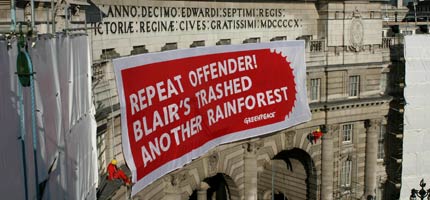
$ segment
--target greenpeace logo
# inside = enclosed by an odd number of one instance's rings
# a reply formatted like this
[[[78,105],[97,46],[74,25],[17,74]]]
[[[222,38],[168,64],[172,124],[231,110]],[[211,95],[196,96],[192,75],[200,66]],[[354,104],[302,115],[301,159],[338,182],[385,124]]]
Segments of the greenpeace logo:
[[[272,112],[270,113],[266,113],[250,117],[245,118],[244,121],[245,124],[248,124],[256,122],[263,120],[270,119],[275,117],[276,112]]]

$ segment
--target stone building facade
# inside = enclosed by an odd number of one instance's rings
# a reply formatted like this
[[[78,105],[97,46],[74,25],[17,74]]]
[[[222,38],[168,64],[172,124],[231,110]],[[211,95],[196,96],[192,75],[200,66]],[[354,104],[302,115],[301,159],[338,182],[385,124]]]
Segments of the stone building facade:
[[[371,197],[378,199],[389,199],[384,190],[387,184],[387,163],[390,159],[385,155],[387,131],[390,121],[388,116],[392,99],[390,92],[391,49],[394,39],[383,34],[387,29],[383,28],[383,4],[379,1],[327,1],[321,0],[299,1],[204,1],[149,1],[127,0],[121,1],[96,0],[80,3],[65,1],[55,6],[57,31],[67,27],[66,31],[73,31],[77,28],[87,27],[86,32],[90,35],[93,61],[94,102],[97,110],[98,132],[97,136],[100,162],[100,174],[104,174],[107,163],[114,157],[123,163],[121,144],[121,129],[118,98],[111,59],[116,57],[178,49],[222,45],[302,39],[306,41],[307,89],[309,104],[312,114],[312,120],[303,124],[257,138],[221,145],[183,167],[154,182],[136,195],[133,199],[273,199],[308,199],[367,199]],[[40,3],[36,8],[39,12],[36,18],[40,20],[39,30],[52,31],[49,23],[43,24],[50,9]],[[309,143],[308,134],[320,127],[326,130],[324,136],[315,143]]]
[[[223,196],[227,199],[271,199],[273,193],[276,198],[299,199],[364,199],[370,195],[382,199],[386,176],[382,142],[384,137],[391,98],[387,94],[387,79],[390,65],[389,48],[382,45],[382,36],[381,3],[348,1],[330,2],[319,1],[270,3],[262,2],[244,3],[240,2],[210,2],[188,1],[171,2],[157,1],[145,3],[94,1],[106,16],[103,23],[91,25],[101,27],[99,32],[93,34],[93,55],[112,57],[141,53],[206,46],[237,44],[252,42],[269,42],[275,40],[305,39],[307,47],[307,85],[312,117],[310,122],[262,137],[223,145],[218,147],[179,170],[173,172],[152,184],[136,195],[135,199],[204,199],[208,197]],[[107,125],[106,146],[115,146],[111,153],[106,152],[106,157],[113,156],[120,151],[120,126]],[[231,9],[230,14],[215,14],[212,19],[203,14],[200,18],[186,15],[187,8],[207,9],[214,8],[218,10]],[[135,24],[132,4],[143,10],[139,13],[148,21],[138,21],[139,30],[133,25],[134,32],[126,34],[126,28],[117,31],[121,21],[123,27],[130,21]],[[308,134],[322,125],[326,126],[327,132],[322,139],[315,144],[311,144],[306,138]],[[240,16],[232,13],[234,9],[262,11],[281,9],[282,14],[247,14],[251,16]],[[223,23],[234,18],[252,23],[247,27],[232,27]],[[175,30],[168,30],[160,21],[167,20],[178,19]],[[272,27],[255,27],[253,20],[273,22]],[[114,87],[107,96],[113,96],[112,105],[118,104]],[[278,19],[286,19],[286,26],[277,27]],[[105,70],[111,70],[110,62],[101,63]],[[119,124],[119,116],[115,114],[109,119]],[[175,12],[173,8],[186,12],[173,17]],[[169,10],[164,13],[157,13],[156,8]],[[205,23],[207,27],[199,29],[197,23]],[[112,71],[106,71],[102,73],[108,78]],[[131,14],[123,16],[127,8]],[[149,17],[151,7],[154,14]]]

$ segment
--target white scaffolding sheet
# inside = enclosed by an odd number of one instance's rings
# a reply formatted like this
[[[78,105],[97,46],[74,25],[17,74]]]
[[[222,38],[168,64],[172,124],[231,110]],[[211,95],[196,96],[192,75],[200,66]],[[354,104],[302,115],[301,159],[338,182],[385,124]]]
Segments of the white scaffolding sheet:
[[[96,199],[97,169],[96,134],[96,123],[94,117],[94,109],[91,99],[91,60],[88,35],[64,35],[60,34],[55,37],[43,35],[37,38],[33,47],[29,41],[28,50],[35,73],[35,102],[37,143],[38,175],[40,189],[44,189],[41,194],[43,199]],[[16,66],[18,50],[16,40],[0,40],[0,89],[1,93],[0,104],[0,175],[2,179],[0,190],[3,199],[25,199],[24,170],[22,159],[22,146],[19,139],[20,133],[18,93],[18,82],[16,72]],[[23,88],[25,125],[25,140],[28,195],[29,199],[36,199],[36,190],[31,122],[31,101],[29,88]]]
[[[405,36],[405,58],[406,62],[405,69],[405,78],[406,86],[404,90],[404,95],[406,103],[405,107],[404,118],[403,156],[402,165],[402,183],[400,199],[409,199],[412,188],[419,189],[420,180],[424,178],[426,182],[430,182],[430,156],[430,127],[430,68],[430,37],[426,35]]]

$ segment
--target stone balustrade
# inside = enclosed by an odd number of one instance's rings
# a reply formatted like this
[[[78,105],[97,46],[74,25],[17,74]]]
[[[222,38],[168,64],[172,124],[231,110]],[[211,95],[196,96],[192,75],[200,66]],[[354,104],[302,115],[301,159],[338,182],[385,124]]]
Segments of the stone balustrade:
[[[320,39],[318,40],[311,40],[307,43],[308,47],[306,48],[308,48],[310,52],[323,52],[324,50],[325,41],[324,39]]]
[[[383,37],[382,40],[382,44],[381,48],[385,49],[387,48],[391,48],[389,47],[393,46],[394,42],[394,38],[392,37]]]

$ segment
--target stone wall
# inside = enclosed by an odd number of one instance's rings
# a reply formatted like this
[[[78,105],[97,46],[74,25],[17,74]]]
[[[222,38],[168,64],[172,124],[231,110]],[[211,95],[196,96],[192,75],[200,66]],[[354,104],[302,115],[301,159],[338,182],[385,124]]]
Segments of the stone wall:
[[[301,27],[280,30],[252,28],[225,30],[197,29],[196,27],[182,30],[146,32],[134,31],[130,33],[92,33],[94,61],[105,58],[97,56],[104,53],[110,56],[127,56],[134,52],[147,53],[198,46],[212,46],[222,44],[238,44],[250,42],[267,42],[278,39],[306,39],[308,90],[311,79],[321,78],[320,99],[310,104],[312,111],[312,121],[278,133],[273,133],[268,136],[220,146],[181,169],[171,173],[155,182],[136,195],[136,199],[167,199],[180,197],[185,200],[196,191],[200,191],[200,186],[205,179],[220,173],[229,178],[231,199],[244,199],[249,185],[245,164],[246,153],[243,148],[244,144],[261,141],[257,153],[257,162],[258,178],[257,192],[260,199],[270,198],[272,163],[276,163],[275,168],[281,170],[283,174],[278,173],[275,178],[275,189],[292,199],[305,199],[306,195],[314,195],[314,199],[327,199],[320,194],[323,187],[321,178],[324,162],[332,162],[331,176],[333,181],[329,194],[333,199],[354,198],[364,198],[366,181],[366,162],[367,130],[364,123],[369,119],[384,119],[388,112],[390,99],[383,95],[385,91],[385,77],[389,63],[384,57],[387,47],[382,45],[382,24],[380,16],[379,4],[339,2],[323,4],[306,3],[284,3],[280,4],[208,2],[193,2],[181,1],[168,4],[162,1],[129,3],[125,1],[120,4],[128,6],[134,5],[139,9],[152,7],[185,9],[190,8],[214,8],[219,11],[228,8],[240,8],[253,10],[281,8],[285,18],[302,18]],[[294,173],[288,175],[284,161],[271,161],[277,154],[295,148],[304,150],[314,164],[315,172],[315,187],[311,192],[306,190],[313,187],[305,184],[306,171],[300,161],[291,158]],[[320,125],[325,124],[337,127],[335,132],[330,133],[333,151],[331,161],[322,160],[322,140],[312,146],[305,137]],[[104,17],[101,27],[106,32],[106,24],[121,21],[139,24],[143,21],[173,21],[172,17]],[[347,159],[352,161],[351,182],[349,187],[341,187],[341,165]],[[349,76],[360,76],[359,96],[349,98]],[[342,143],[342,128],[343,124],[354,124],[352,143]],[[223,16],[213,19],[193,17],[180,17],[175,20],[175,28],[182,21],[196,22],[202,20],[209,24],[213,21],[225,20]],[[113,2],[101,1],[96,3],[102,12],[108,15],[113,15],[109,9],[124,8]],[[379,161],[377,171],[377,179],[381,184],[385,181],[384,164]],[[279,187],[286,181],[293,183],[296,189]],[[114,104],[117,103],[116,91],[111,90]],[[242,20],[254,20],[248,18],[230,14]],[[113,77],[108,79],[113,85]],[[113,49],[114,53],[105,53]],[[108,61],[107,68],[111,67]]]
[[[165,45],[173,44],[177,49],[189,48],[194,43],[200,41],[206,46],[213,46],[222,43],[222,41],[229,40],[229,44],[240,44],[255,40],[262,42],[268,42],[283,37],[294,40],[299,37],[305,35],[318,40],[316,29],[318,15],[314,4],[286,3],[245,3],[182,1],[167,2],[163,1],[101,1],[93,1],[98,7],[100,15],[106,15],[101,22],[91,24],[92,27],[101,27],[93,32],[93,52],[96,60],[102,53],[103,49],[113,49],[122,56],[130,55],[134,47],[143,46],[150,52],[157,52],[162,50]],[[131,29],[126,33],[113,27],[125,26],[119,24],[126,24]],[[129,10],[129,14],[125,14],[123,10]]]

